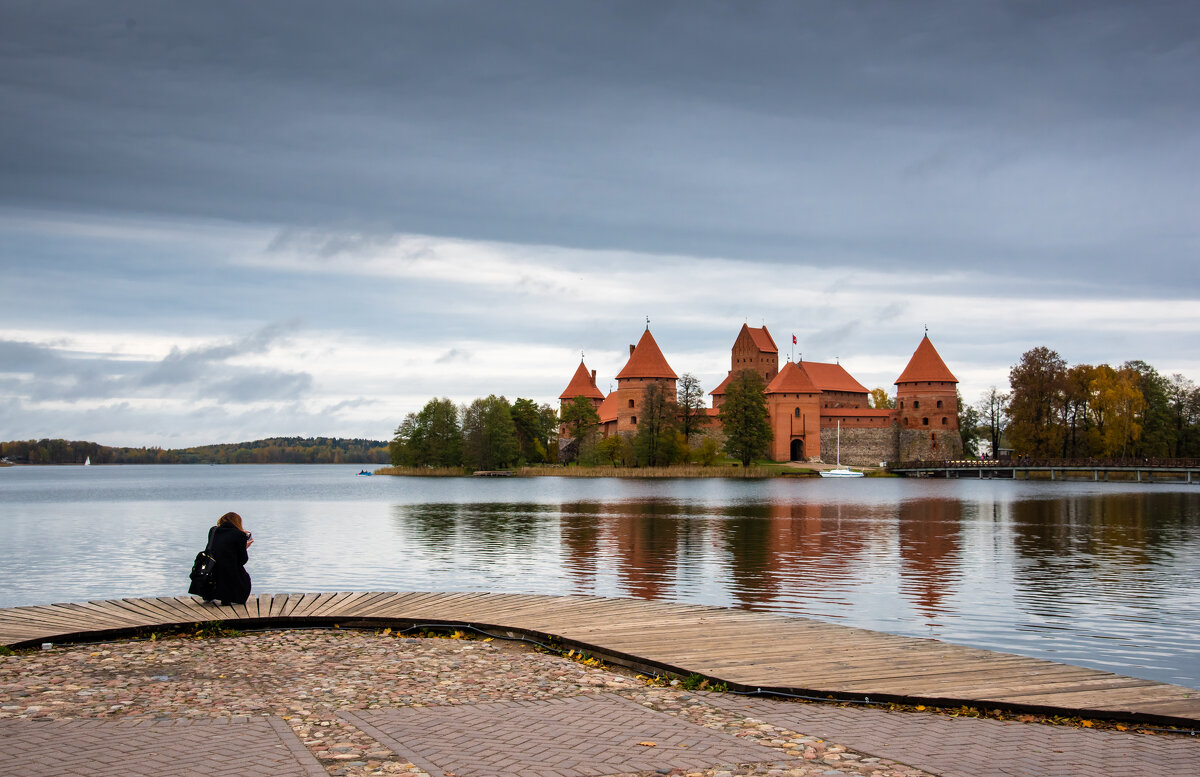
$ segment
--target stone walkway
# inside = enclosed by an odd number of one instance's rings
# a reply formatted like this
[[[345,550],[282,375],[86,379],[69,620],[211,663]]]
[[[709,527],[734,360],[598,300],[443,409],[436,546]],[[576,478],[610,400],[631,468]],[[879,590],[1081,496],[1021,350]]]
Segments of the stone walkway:
[[[182,638],[67,647],[0,657],[0,760],[6,772],[31,777],[145,775],[160,777],[243,775],[358,777],[381,775],[568,777],[687,775],[694,777],[856,775],[860,777],[1123,775],[1193,775],[1200,760],[1200,740],[1176,735],[1162,736],[748,698],[648,684],[630,673],[594,668],[517,643],[399,637],[389,633],[308,630],[201,639]]]

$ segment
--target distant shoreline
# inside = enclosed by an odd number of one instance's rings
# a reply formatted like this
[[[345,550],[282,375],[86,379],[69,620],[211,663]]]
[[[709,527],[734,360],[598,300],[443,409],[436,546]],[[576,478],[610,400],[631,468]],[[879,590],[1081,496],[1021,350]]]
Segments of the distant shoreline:
[[[626,467],[604,466],[589,467],[573,466],[562,467],[544,466],[521,467],[503,471],[509,474],[503,476],[520,478],[543,477],[652,479],[693,479],[716,478],[739,479],[804,478],[818,478],[820,466],[796,466],[785,464],[762,464],[744,468],[740,466],[718,466],[674,465],[662,467]],[[402,477],[473,477],[477,474],[464,468],[430,468],[384,467],[374,470],[373,474]],[[884,470],[864,468],[870,477],[888,476]],[[500,473],[488,473],[495,477]]]

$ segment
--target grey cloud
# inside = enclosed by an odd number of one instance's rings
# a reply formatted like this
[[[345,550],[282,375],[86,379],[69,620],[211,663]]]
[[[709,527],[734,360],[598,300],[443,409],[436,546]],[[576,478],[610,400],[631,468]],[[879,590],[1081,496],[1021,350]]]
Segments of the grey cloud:
[[[867,267],[1002,263],[1018,278],[1032,271],[1070,281],[1084,262],[1129,283],[1178,294],[1172,275],[1196,278],[1186,245],[1197,237],[1190,203],[1200,199],[1188,162],[1196,161],[1200,18],[1188,4],[1171,2],[857,4],[840,2],[445,2],[258,2],[254,3],[64,2],[7,7],[0,79],[6,121],[0,123],[0,204],[216,217],[295,226],[371,224],[310,246],[319,257],[370,249],[394,231],[582,247],[732,256],[786,263],[799,252],[858,251]],[[1160,272],[1132,272],[1126,258],[1132,245]]]
[[[265,353],[274,342],[299,328],[297,321],[269,325],[233,342],[187,350],[174,347],[166,357],[139,378],[139,383],[144,386],[173,385],[200,381],[212,364],[227,361],[238,356]]]
[[[244,403],[266,400],[289,400],[296,399],[308,393],[312,389],[313,381],[311,374],[265,370],[255,370],[240,373],[224,379],[208,383],[204,392],[207,396],[223,402]]]
[[[0,375],[8,374],[0,382],[0,393],[46,400],[77,401],[159,396],[195,398],[234,402],[295,399],[311,391],[313,379],[308,373],[297,373],[228,364],[235,357],[266,353],[274,343],[294,332],[298,322],[283,322],[265,326],[245,336],[226,343],[187,350],[176,348],[158,362],[117,358],[105,354],[70,352],[53,346],[0,339]]]
[[[458,362],[465,362],[470,360],[471,354],[460,350],[456,348],[452,348],[438,357],[434,362],[438,364],[446,364]]]

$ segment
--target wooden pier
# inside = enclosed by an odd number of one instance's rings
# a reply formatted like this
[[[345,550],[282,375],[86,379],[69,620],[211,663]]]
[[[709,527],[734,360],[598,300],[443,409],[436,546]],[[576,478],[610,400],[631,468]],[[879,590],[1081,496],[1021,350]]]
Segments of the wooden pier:
[[[192,596],[93,601],[0,609],[0,643],[15,647],[121,638],[165,628],[217,621],[238,629],[326,626],[405,629],[416,626],[478,629],[494,635],[527,637],[585,651],[639,671],[699,674],[727,683],[731,690],[775,692],[814,697],[952,707],[968,706],[1195,727],[1200,721],[1200,690],[1020,656],[842,626],[799,617],[670,602],[594,597],[480,593],[382,592],[259,594],[242,606],[207,606]]]

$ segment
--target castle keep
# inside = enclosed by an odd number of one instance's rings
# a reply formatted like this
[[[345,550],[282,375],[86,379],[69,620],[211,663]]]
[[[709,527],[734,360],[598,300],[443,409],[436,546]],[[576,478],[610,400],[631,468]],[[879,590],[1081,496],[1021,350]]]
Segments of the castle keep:
[[[895,409],[870,408],[870,392],[839,364],[788,360],[780,368],[778,349],[768,329],[742,326],[731,350],[731,365],[727,377],[711,393],[710,421],[706,433],[720,434],[719,412],[729,381],[741,370],[753,370],[762,374],[773,437],[768,456],[775,461],[834,461],[840,428],[841,461],[845,464],[864,465],[920,458],[957,458],[963,450],[957,422],[957,381],[927,336],[922,339],[896,382]],[[643,396],[649,386],[656,383],[673,398],[676,393],[676,376],[647,326],[638,343],[630,346],[629,359],[617,375],[617,389],[606,396],[596,385],[596,373],[581,362],[560,398],[561,408],[583,396],[598,409],[601,436],[636,433]]]

